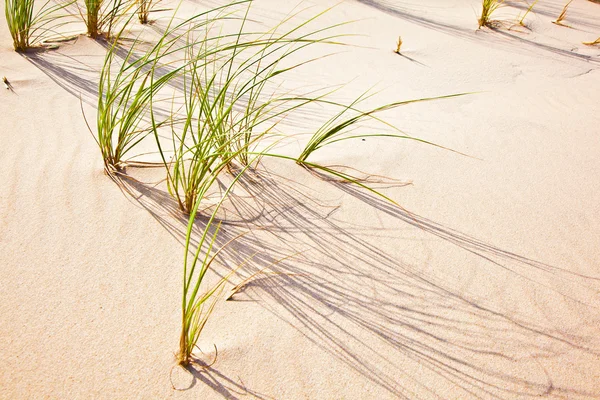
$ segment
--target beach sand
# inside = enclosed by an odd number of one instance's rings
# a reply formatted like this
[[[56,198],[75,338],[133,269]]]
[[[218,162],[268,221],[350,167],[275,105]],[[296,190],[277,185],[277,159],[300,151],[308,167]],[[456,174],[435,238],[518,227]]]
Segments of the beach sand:
[[[527,19],[529,29],[476,30],[480,3],[474,0],[432,1],[346,0],[329,12],[318,24],[360,20],[340,29],[356,34],[340,52],[292,73],[290,86],[348,84],[338,94],[348,100],[375,85],[383,90],[376,99],[383,102],[467,92],[467,96],[400,107],[385,117],[405,132],[469,156],[407,140],[376,138],[343,142],[315,153],[313,161],[347,166],[407,183],[377,187],[403,206],[401,210],[355,187],[321,179],[285,160],[264,160],[247,195],[241,194],[226,207],[231,223],[221,226],[220,243],[249,228],[258,228],[223,254],[210,279],[258,251],[251,268],[263,268],[276,259],[302,252],[272,268],[281,274],[260,276],[230,301],[219,302],[200,340],[199,358],[208,364],[219,351],[214,365],[189,372],[173,367],[179,339],[183,250],[186,222],[160,183],[165,171],[157,169],[130,170],[145,185],[127,181],[120,187],[104,173],[101,155],[82,115],[94,126],[98,74],[106,48],[83,35],[51,52],[15,54],[3,16],[0,25],[0,76],[7,76],[15,91],[0,89],[0,398],[119,399],[149,398],[260,399],[389,399],[546,398],[591,399],[600,397],[600,49],[582,44],[600,37],[600,5],[586,0],[573,0],[564,28],[551,23],[564,7],[563,1],[541,0]],[[265,26],[274,25],[299,3],[295,1],[256,0],[251,17]],[[309,16],[335,4],[335,0],[303,2]],[[505,7],[495,17],[511,23],[524,8]],[[186,2],[184,7],[212,7],[225,1]],[[304,115],[296,124],[298,130],[310,128],[314,116]],[[403,37],[402,56],[393,53],[398,35]],[[248,268],[231,280],[235,285],[252,272]],[[291,147],[298,151],[305,138]]]

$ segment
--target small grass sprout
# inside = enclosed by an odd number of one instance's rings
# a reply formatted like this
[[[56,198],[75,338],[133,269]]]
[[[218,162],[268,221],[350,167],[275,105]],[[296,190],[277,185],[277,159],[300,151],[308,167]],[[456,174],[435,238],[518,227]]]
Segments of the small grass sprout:
[[[481,14],[478,20],[478,28],[481,28],[485,26],[491,26],[493,21],[491,17],[494,12],[504,4],[504,0],[482,0],[482,9]]]
[[[397,41],[395,53],[397,54],[401,54],[401,47],[403,43],[401,36],[399,36]]]
[[[556,24],[556,25],[568,27],[568,25],[565,25],[562,21],[566,18],[567,14],[568,7],[569,7],[573,0],[570,0],[563,8],[559,16],[558,16],[556,20],[552,21],[552,23]]]
[[[524,26],[526,26],[525,25],[524,21],[528,14],[532,11],[534,7],[538,2],[540,0],[535,0],[529,6],[526,11],[523,15],[518,21],[519,25]]]
[[[166,11],[163,9],[156,9],[155,6],[162,0],[136,0],[137,4],[137,14],[139,22],[144,25],[150,23],[150,13],[155,12],[162,11]]]

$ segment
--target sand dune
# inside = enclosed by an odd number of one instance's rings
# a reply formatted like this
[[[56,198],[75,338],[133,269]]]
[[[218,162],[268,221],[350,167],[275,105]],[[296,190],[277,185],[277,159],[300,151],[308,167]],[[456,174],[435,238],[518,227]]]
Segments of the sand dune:
[[[157,169],[131,169],[131,174],[146,184],[124,181],[121,187],[104,174],[101,156],[82,116],[94,121],[98,74],[106,48],[83,35],[51,52],[15,54],[4,21],[0,24],[0,76],[8,77],[15,91],[0,89],[0,271],[0,398],[35,398],[382,399],[549,398],[587,399],[600,398],[600,115],[600,47],[581,44],[600,36],[600,5],[586,0],[573,0],[565,28],[550,23],[561,11],[564,1],[541,0],[527,20],[529,29],[477,29],[478,0],[430,1],[346,0],[330,11],[320,24],[359,19],[342,29],[358,34],[342,52],[299,70],[285,85],[333,85],[353,81],[338,93],[347,100],[373,86],[384,89],[377,99],[382,102],[466,92],[472,95],[398,108],[386,116],[391,122],[412,135],[464,153],[470,157],[410,141],[372,139],[344,142],[315,154],[317,162],[343,165],[412,183],[380,189],[403,206],[404,211],[350,186],[320,179],[286,161],[266,160],[251,181],[226,207],[220,244],[250,227],[262,227],[234,245],[222,256],[211,280],[248,255],[258,252],[253,269],[299,251],[303,253],[277,266],[283,274],[257,278],[231,301],[219,303],[199,343],[207,363],[219,351],[215,365],[189,373],[174,366],[179,335],[182,262],[186,221],[160,182],[165,172]],[[299,3],[294,1],[257,0],[252,9],[256,23],[271,27]],[[302,115],[291,127],[306,132],[323,116]],[[184,1],[183,11],[223,4],[225,0]],[[524,9],[518,5],[501,9],[496,17],[509,23]],[[308,14],[337,3],[314,0]],[[392,53],[399,34],[404,40],[402,56]]]

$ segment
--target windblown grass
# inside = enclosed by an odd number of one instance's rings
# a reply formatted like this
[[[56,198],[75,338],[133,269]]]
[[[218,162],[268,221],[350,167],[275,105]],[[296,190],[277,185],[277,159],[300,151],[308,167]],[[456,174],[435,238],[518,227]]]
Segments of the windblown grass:
[[[249,32],[246,28],[251,0],[241,0],[201,13],[176,24],[173,18],[159,40],[147,50],[140,51],[137,40],[127,49],[121,49],[119,40],[125,28],[121,29],[109,49],[101,72],[95,137],[101,151],[107,174],[121,173],[130,162],[129,153],[150,134],[154,137],[162,162],[166,169],[168,190],[188,216],[183,267],[182,324],[177,361],[184,368],[193,362],[193,352],[225,284],[235,269],[201,292],[207,274],[218,256],[232,241],[214,251],[220,226],[214,226],[217,212],[240,178],[260,157],[272,157],[295,162],[306,168],[326,173],[367,190],[398,206],[396,202],[352,175],[308,161],[312,153],[328,145],[346,140],[367,137],[389,137],[414,140],[433,145],[429,142],[406,135],[379,117],[379,113],[412,103],[459,96],[454,95],[395,102],[365,111],[359,109],[360,103],[371,96],[368,91],[348,105],[329,100],[327,88],[296,96],[290,91],[279,92],[280,79],[284,74],[314,60],[297,61],[283,65],[282,61],[306,47],[319,43],[336,43],[340,36],[328,32],[344,24],[330,26],[305,33],[308,25],[327,10],[283,32],[277,32],[293,15],[268,32]],[[276,129],[291,115],[304,106],[314,103],[337,107],[340,111],[327,120],[311,137],[301,154],[297,157],[279,154],[272,149],[278,141],[292,137]],[[224,170],[232,172],[230,183],[211,214],[197,245],[193,244],[192,237],[195,218],[201,210],[200,205]],[[182,92],[180,97],[173,96],[171,114],[161,117],[157,107],[162,89],[171,84]],[[366,120],[374,121],[396,131],[357,133],[353,130]],[[223,33],[220,24],[224,20],[240,22],[236,33]],[[234,17],[229,10],[236,5],[248,5],[241,19]],[[116,7],[120,11],[121,0],[113,0]],[[173,147],[168,149],[164,144],[165,140]],[[122,63],[117,58],[124,53]]]
[[[219,174],[229,163],[236,154],[229,151],[231,145],[218,136],[223,134],[211,126],[210,114],[206,113],[211,104],[208,97],[211,92],[211,88],[204,85],[199,66],[202,62],[198,57],[184,69],[184,101],[185,113],[182,121],[178,121],[179,128],[172,122],[171,127],[173,150],[173,158],[168,162],[160,144],[159,127],[155,124],[152,129],[168,172],[167,182],[169,191],[176,199],[182,212],[189,214],[205,195],[216,180]]]
[[[485,26],[491,26],[492,22],[491,16],[496,10],[504,4],[504,0],[482,0],[482,9],[481,14],[478,20],[478,28]]]
[[[187,66],[184,70],[184,99],[183,116],[172,118],[171,132],[173,155],[169,162],[160,142],[158,129],[153,129],[164,163],[168,170],[168,185],[170,193],[177,199],[180,209],[187,214],[203,196],[224,168],[231,172],[235,171],[234,160],[244,167],[250,165],[250,158],[258,160],[257,149],[263,139],[268,138],[270,143],[261,146],[269,148],[285,137],[273,129],[295,110],[319,98],[275,93],[278,86],[273,80],[307,62],[278,67],[282,60],[310,45],[325,42],[331,43],[334,36],[314,37],[315,31],[296,37],[292,35],[318,16],[312,18],[280,34],[274,29],[264,33],[248,32],[244,30],[249,8],[247,8],[236,33],[229,35],[211,34],[208,29],[202,38],[195,40],[197,47],[189,46]],[[316,31],[321,33],[331,28]],[[221,30],[211,27],[213,32]],[[275,88],[269,88],[270,82]]]
[[[39,11],[34,11],[35,0],[5,0],[5,15],[7,23],[13,42],[14,49],[21,52],[41,42],[60,25],[56,21],[64,16],[55,14],[72,3],[60,3],[54,4],[49,0],[43,4]]]
[[[366,91],[365,93],[348,106],[337,103],[329,103],[342,108],[339,112],[323,124],[312,136],[299,156],[296,161],[300,166],[311,167],[306,161],[308,157],[316,151],[328,145],[338,142],[351,139],[370,137],[389,137],[403,139],[415,140],[424,143],[434,145],[433,143],[404,134],[400,130],[381,119],[376,115],[386,111],[414,103],[461,96],[465,94],[458,94],[428,98],[417,99],[402,101],[384,105],[367,111],[361,111],[357,108],[360,102],[370,97]],[[363,120],[371,119],[396,131],[398,133],[354,133],[353,129]]]

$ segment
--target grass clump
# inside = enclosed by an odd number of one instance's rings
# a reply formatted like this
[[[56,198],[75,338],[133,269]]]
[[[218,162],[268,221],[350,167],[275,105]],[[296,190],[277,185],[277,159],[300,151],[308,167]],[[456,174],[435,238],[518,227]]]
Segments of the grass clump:
[[[222,132],[214,127],[215,122],[212,118],[210,97],[212,80],[205,84],[201,73],[199,64],[203,63],[199,58],[195,58],[194,62],[190,63],[184,71],[184,114],[177,124],[171,123],[171,129],[173,148],[173,154],[171,161],[167,161],[160,145],[159,130],[156,125],[152,128],[165,165],[168,171],[167,183],[169,192],[177,200],[180,210],[189,215],[216,180],[219,174],[231,161],[236,154],[229,151],[231,143],[222,137]]]
[[[171,56],[193,43],[183,44],[180,43],[193,29],[201,29],[204,24],[210,23],[209,11],[194,16],[174,25],[172,19],[165,32],[157,42],[147,50],[138,53],[137,41],[133,40],[122,61],[118,62],[117,54],[122,52],[116,39],[109,49],[101,71],[98,89],[98,109],[96,123],[96,140],[101,150],[106,172],[110,174],[121,172],[128,163],[127,154],[155,129],[165,123],[168,118],[160,122],[156,122],[154,114],[151,122],[148,117],[151,110],[151,103],[159,91],[174,80],[186,66],[180,62],[175,68],[170,65],[176,61],[166,61]],[[118,70],[113,74],[115,63]],[[117,37],[123,33],[123,27]]]
[[[316,43],[330,42],[335,36],[314,37],[330,28],[293,36],[316,16],[280,34],[275,28],[265,33],[245,32],[249,6],[239,21],[240,25],[236,33],[228,35],[212,34],[208,28],[201,39],[196,40],[197,46],[189,48],[183,76],[184,84],[184,101],[183,112],[171,119],[172,156],[168,162],[166,151],[160,144],[159,130],[155,128],[154,133],[164,163],[168,171],[168,190],[176,199],[181,210],[187,215],[202,198],[224,169],[235,174],[239,167],[249,167],[253,160],[258,160],[264,150],[286,137],[275,129],[290,113],[307,104],[318,100],[318,96],[297,96],[287,93],[277,94],[280,76],[308,62],[281,66],[282,61],[296,52]],[[212,31],[221,31],[221,26],[211,27]]]
[[[13,46],[15,50],[21,52],[40,43],[48,32],[51,32],[58,27],[56,20],[63,17],[55,14],[72,3],[63,3],[53,4],[49,1],[45,2],[37,12],[34,10],[35,0],[4,0],[6,22],[13,41]]]
[[[486,26],[491,26],[493,21],[491,17],[494,12],[504,4],[504,0],[482,0],[482,9],[481,14],[478,20],[478,28]]]
[[[203,293],[199,293],[206,274],[220,252],[228,246],[233,240],[213,253],[213,249],[220,226],[217,226],[211,236],[210,232],[214,219],[214,213],[209,221],[191,260],[188,259],[188,253],[191,249],[191,232],[195,215],[195,211],[190,216],[190,223],[186,238],[186,253],[184,263],[182,303],[182,328],[180,336],[179,349],[176,357],[179,365],[187,368],[193,361],[193,354],[200,336],[221,294],[225,284],[236,269],[220,279]],[[208,248],[201,257],[201,250],[205,244]]]

